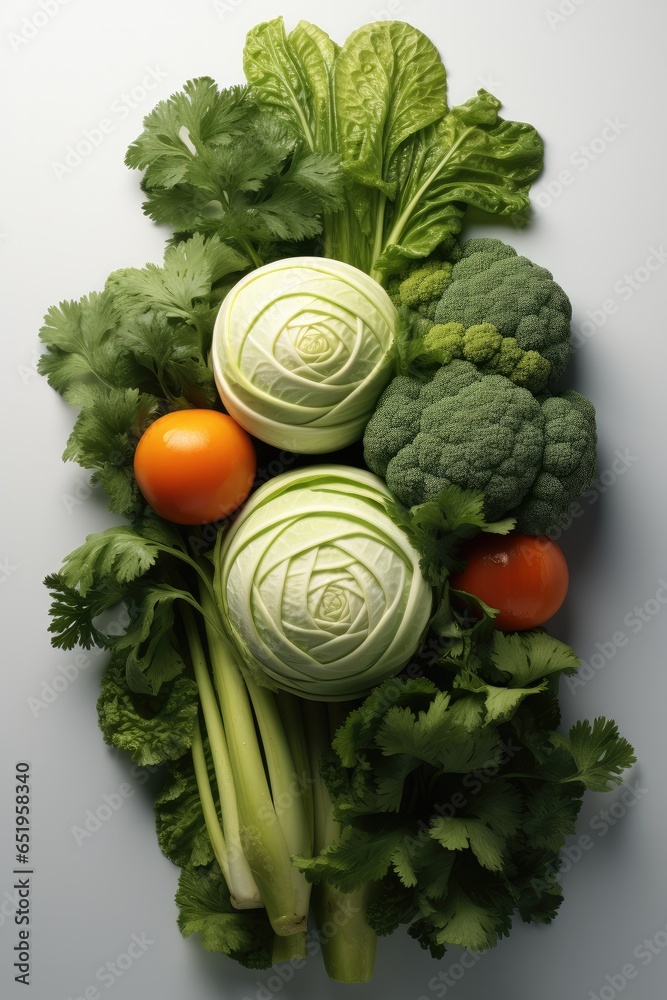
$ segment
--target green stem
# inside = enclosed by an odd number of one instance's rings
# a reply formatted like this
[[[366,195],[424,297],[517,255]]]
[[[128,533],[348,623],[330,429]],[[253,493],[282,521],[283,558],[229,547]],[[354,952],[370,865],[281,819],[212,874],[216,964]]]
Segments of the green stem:
[[[312,855],[314,840],[314,826],[313,779],[311,775],[310,752],[306,736],[304,717],[309,710],[311,704],[287,692],[280,692],[275,699],[286,733],[296,771],[296,780],[303,800],[309,847],[308,856]]]
[[[249,674],[245,680],[251,699],[260,733],[270,781],[272,798],[277,817],[290,855],[310,856],[312,850],[302,792],[287,735],[278,711],[274,694],[267,689],[260,687]]]
[[[221,710],[228,734],[228,746],[238,805],[241,841],[243,849],[258,886],[275,934],[288,936],[305,930],[308,910],[308,887],[302,874],[292,866],[286,842],[272,801],[256,730],[248,689],[228,640],[223,639],[218,629],[213,629],[207,620],[207,632],[216,689]],[[201,596],[202,606],[210,618],[219,613],[208,590],[202,588]]]
[[[217,811],[210,784],[199,721],[196,718],[191,747],[194,767],[198,790],[207,831],[215,857],[219,865],[228,886],[230,886],[230,875],[227,848],[219,820]]]
[[[206,659],[195,621],[188,609],[184,609],[183,615],[195,678],[197,684],[213,762],[222,816],[227,872],[221,863],[229,889],[232,902],[237,908],[252,908],[262,906],[262,898],[242,849],[237,801],[232,769],[225,731],[218,707]],[[206,805],[202,796],[202,806]],[[204,765],[204,773],[208,775]]]
[[[366,921],[366,913],[371,885],[367,884],[350,893],[344,893],[323,881],[313,887],[313,909],[319,933],[323,957],[327,973],[332,980],[346,983],[367,982],[372,979],[374,971],[377,937]],[[315,855],[340,837],[341,825],[335,820],[333,805],[327,787],[319,773],[319,762],[322,755],[330,749],[332,729],[346,716],[345,706],[331,706],[331,719],[327,714],[326,704],[312,702],[305,713],[308,743],[311,749],[311,767],[314,780],[313,791],[315,811]]]
[[[307,936],[305,931],[287,936],[275,935],[272,956],[272,962],[274,965],[280,962],[290,961],[307,957]]]
[[[372,250],[372,261],[371,276],[381,283],[381,278],[377,276],[378,272],[375,269],[375,264],[381,254],[383,249],[384,223],[387,199],[386,195],[382,194],[379,195],[375,221],[375,235],[374,244]]]

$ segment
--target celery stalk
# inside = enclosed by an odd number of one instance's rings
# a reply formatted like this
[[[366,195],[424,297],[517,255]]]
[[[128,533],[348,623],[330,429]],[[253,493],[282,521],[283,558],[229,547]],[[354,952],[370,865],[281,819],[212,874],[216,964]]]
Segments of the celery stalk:
[[[224,633],[224,624],[209,589],[201,587],[201,602],[206,618],[206,630],[217,695],[228,738],[227,742],[237,800],[242,848],[255,878],[275,934],[286,936],[306,930],[309,897],[309,888],[303,876],[292,866],[286,840],[273,803],[258,740],[248,688],[230,644],[211,623],[219,620]],[[284,732],[276,740],[287,744]]]
[[[206,824],[215,854],[228,885],[232,904],[239,909],[261,907],[263,903],[260,893],[242,849],[239,827],[238,807],[225,731],[196,624],[189,609],[184,609],[183,614],[195,678],[197,684],[216,777],[222,822],[221,828],[209,782],[199,727],[195,730],[195,738],[199,732],[199,746],[193,741],[193,758]]]
[[[313,886],[312,905],[318,929],[324,962],[328,976],[335,981],[347,983],[369,982],[373,976],[376,952],[377,936],[367,923],[365,914],[369,899],[370,885],[365,885],[350,893],[345,893],[323,881]],[[344,706],[331,706],[332,718],[328,717],[326,704],[312,703],[305,714],[308,740],[311,753],[312,776],[315,780],[313,786],[315,829],[314,853],[318,853],[340,836],[341,828],[334,816],[333,804],[326,785],[320,774],[319,760],[330,748],[334,714],[342,708],[344,717]]]

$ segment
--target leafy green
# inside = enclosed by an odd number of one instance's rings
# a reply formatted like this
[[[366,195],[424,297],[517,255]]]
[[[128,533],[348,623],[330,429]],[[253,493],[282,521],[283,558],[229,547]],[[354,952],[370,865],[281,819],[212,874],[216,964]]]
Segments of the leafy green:
[[[108,579],[86,589],[85,595],[81,594],[80,590],[68,584],[61,573],[53,573],[45,576],[44,583],[51,596],[50,616],[51,620],[48,629],[52,636],[51,641],[54,647],[67,650],[72,649],[78,644],[88,649],[95,645],[105,649],[109,643],[109,637],[95,625],[95,621],[105,612],[119,604],[124,595],[123,587],[115,581]]]
[[[542,167],[542,143],[533,126],[504,120],[498,116],[500,101],[483,90],[458,108],[447,107],[445,69],[433,42],[411,25],[395,21],[381,21],[360,27],[339,50],[323,32],[303,21],[288,35],[281,17],[255,27],[247,37],[243,66],[254,95],[261,107],[272,110],[298,142],[319,155],[340,154],[346,182],[343,210],[324,218],[324,254],[352,263],[382,282],[412,259],[424,257],[459,231],[467,204],[504,216],[523,211],[528,203],[528,189]]]
[[[288,37],[282,17],[257,25],[248,32],[244,50],[244,71],[254,94],[262,103],[270,107],[296,138],[304,138],[309,149],[331,152],[336,148],[334,139],[335,123],[332,99],[334,64],[340,48],[320,28],[301,20]]]
[[[201,866],[208,865],[213,859],[213,853],[205,822],[194,768],[191,755],[187,755],[168,764],[163,785],[155,800],[156,834],[161,850],[169,860],[182,867],[186,865]],[[209,746],[206,740],[205,751],[209,780],[214,783],[214,772]],[[196,700],[193,704],[196,712]]]
[[[154,564],[160,552],[161,545],[152,539],[145,537],[130,526],[118,525],[87,536],[85,542],[66,556],[61,569],[61,576],[67,585],[78,588],[80,594],[85,597],[87,592],[99,578],[107,577],[119,584],[128,583],[145,574]]]
[[[77,391],[81,385],[97,384],[107,388],[127,388],[131,386],[130,374],[118,351],[118,330],[119,314],[111,294],[94,292],[77,302],[65,301],[48,309],[39,337],[46,345],[46,351],[38,362],[38,372],[47,377],[50,385],[76,406],[79,401]]]
[[[618,726],[614,721],[599,717],[592,722],[579,721],[572,726],[568,734],[553,733],[551,738],[556,750],[553,763],[558,770],[561,765],[567,768],[566,772],[559,780],[566,782],[580,782],[592,791],[603,792],[622,782],[621,773],[637,761],[629,742],[619,735]],[[548,762],[546,770],[550,771]],[[570,758],[574,766],[570,766]]]
[[[75,461],[84,468],[92,470],[91,485],[101,487],[107,496],[109,508],[114,513],[132,516],[139,514],[144,505],[133,474],[133,460],[137,442],[147,426],[158,414],[158,400],[153,396],[133,388],[117,388],[107,389],[94,384],[78,390],[81,407],[63,454],[63,460]]]
[[[178,925],[184,938],[199,932],[203,947],[209,951],[223,952],[248,968],[259,969],[269,967],[272,963],[273,933],[265,911],[260,909],[238,910],[233,907],[226,884],[218,866],[215,862],[206,868],[187,865],[181,871],[176,898],[176,902],[179,909]]]
[[[322,770],[343,833],[312,859],[295,859],[310,880],[325,880],[349,893],[370,879],[376,882],[368,918],[379,932],[389,932],[402,922],[409,923],[409,933],[437,957],[448,943],[475,950],[492,946],[510,930],[514,912],[529,921],[550,922],[562,898],[556,875],[565,838],[573,832],[585,786],[601,790],[635,760],[631,748],[605,720],[575,725],[567,737],[556,731],[555,688],[559,674],[576,668],[576,659],[570,649],[539,630],[508,636],[487,629],[474,647],[464,644],[460,668],[453,673],[445,663],[428,667],[428,677],[394,678],[375,688],[361,705],[352,710],[338,730]],[[387,900],[386,916],[376,900]]]
[[[575,673],[580,664],[580,660],[569,646],[542,631],[533,631],[504,634],[498,631],[494,635],[490,651],[490,660],[494,667],[507,681],[509,688],[524,687],[557,672],[569,675]]]
[[[398,503],[389,506],[390,516],[406,533],[421,556],[420,565],[424,576],[431,585],[436,587],[444,583],[452,570],[463,565],[458,550],[462,543],[482,531],[499,534],[507,534],[514,526],[514,520],[510,518],[495,522],[489,522],[484,515],[484,496],[480,491],[466,490],[453,485],[441,491],[433,500],[413,507],[408,510]]]
[[[503,120],[497,113],[501,102],[483,89],[476,95],[460,106],[453,108],[438,122],[416,135],[399,150],[390,165],[388,176],[398,192],[385,228],[382,252],[374,261],[374,272],[379,276],[399,270],[412,259],[428,256],[441,242],[460,231],[465,206],[470,205],[493,214],[506,215],[519,213],[527,208],[529,186],[542,170],[543,144],[536,130],[528,124]]]
[[[342,180],[338,158],[326,151],[322,154],[303,148],[275,115],[259,109],[245,88],[234,87],[220,91],[208,76],[186,82],[183,90],[160,104],[144,119],[144,131],[129,148],[126,160],[129,166],[145,170],[142,185],[148,196],[143,209],[154,221],[169,224],[180,238],[198,232],[220,236],[257,265],[275,257],[275,243],[281,241],[294,245],[321,232],[321,215],[324,210],[332,211],[341,207]]]
[[[175,629],[174,604],[176,600],[191,602],[192,598],[188,591],[176,589],[172,584],[146,584],[142,589],[142,596],[132,620],[124,633],[113,640],[112,646],[116,650],[126,651],[126,670],[127,684],[131,691],[140,694],[156,694],[164,683],[173,679],[183,672],[185,665],[179,639]]]
[[[362,26],[349,36],[336,60],[335,93],[339,147],[347,172],[364,185],[376,188],[392,199],[397,195],[398,181],[387,177],[387,169],[399,147],[415,133],[441,119],[447,111],[445,69],[435,46],[425,35],[410,25],[396,21],[379,21]]]
[[[106,743],[129,753],[136,764],[146,766],[180,758],[190,746],[194,721],[197,714],[197,688],[195,682],[186,677],[178,677],[168,686],[164,686],[157,697],[141,697],[133,693],[127,685],[125,665],[120,658],[113,657],[102,679],[101,691],[97,704],[99,725]]]

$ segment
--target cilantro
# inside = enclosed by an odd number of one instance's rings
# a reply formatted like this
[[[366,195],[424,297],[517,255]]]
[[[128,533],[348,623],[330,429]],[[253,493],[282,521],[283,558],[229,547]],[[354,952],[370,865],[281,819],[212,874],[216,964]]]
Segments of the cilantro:
[[[40,338],[46,345],[46,351],[38,362],[38,372],[47,377],[50,385],[76,406],[80,400],[77,391],[81,385],[95,384],[108,388],[131,388],[131,373],[120,355],[118,334],[119,314],[112,296],[105,292],[86,295],[78,302],[69,301],[50,308],[40,331]]]
[[[599,716],[592,724],[587,721],[578,721],[570,730],[567,736],[554,732],[550,737],[555,747],[554,763],[557,770],[562,764],[567,772],[559,779],[563,782],[580,782],[594,792],[605,792],[615,784],[620,784],[622,771],[632,766],[637,761],[634,752],[628,741],[619,735],[617,723]]]
[[[462,564],[457,551],[462,543],[482,531],[506,535],[514,527],[515,521],[511,517],[497,522],[488,522],[484,515],[484,500],[482,492],[464,489],[451,484],[432,500],[413,507],[409,511],[397,503],[389,505],[390,516],[406,533],[421,556],[420,565],[425,579],[435,587],[443,585],[451,571]]]
[[[137,442],[145,428],[157,414],[158,399],[133,388],[115,388],[106,390],[98,385],[90,385],[78,390],[82,405],[63,455],[63,459],[75,461],[84,468],[92,470],[91,485],[103,487],[108,499],[109,509],[115,513],[131,516],[143,509],[144,503],[135,481],[132,466]]]
[[[290,242],[298,254],[299,242],[322,233],[322,212],[338,210],[342,205],[343,179],[338,155],[310,152],[268,111],[260,110],[246,88],[218,89],[210,77],[201,77],[187,82],[182,90],[161,103],[144,119],[144,130],[127,151],[126,164],[144,171],[142,186],[147,195],[143,210],[156,222],[170,224],[179,238],[194,233],[217,235],[249,257],[256,267],[274,257],[277,241]]]

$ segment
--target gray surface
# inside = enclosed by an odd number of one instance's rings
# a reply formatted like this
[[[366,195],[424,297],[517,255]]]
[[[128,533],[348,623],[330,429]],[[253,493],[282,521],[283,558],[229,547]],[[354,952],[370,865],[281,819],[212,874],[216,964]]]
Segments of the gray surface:
[[[29,759],[34,773],[33,983],[29,992],[13,983],[14,925],[0,916],[0,996],[56,1000],[81,997],[90,985],[123,1000],[221,1000],[350,996],[474,1000],[609,1000],[620,991],[627,1000],[663,1000],[667,978],[667,896],[664,702],[667,692],[664,657],[666,610],[632,625],[633,608],[651,601],[667,573],[664,515],[666,480],[664,452],[664,262],[653,272],[637,271],[667,236],[664,119],[664,8],[653,0],[536,0],[447,2],[339,0],[320,9],[304,0],[187,3],[183,0],[43,1],[55,13],[24,45],[9,37],[41,10],[37,1],[4,0],[2,12],[3,206],[0,221],[3,288],[3,469],[0,594],[4,644],[0,787],[0,898],[11,886],[13,828],[9,824],[14,760]],[[225,85],[241,79],[242,38],[252,24],[283,11],[291,22],[309,14],[342,41],[353,27],[382,15],[384,9],[425,29],[443,50],[454,103],[485,85],[503,99],[506,115],[535,123],[547,140],[547,169],[537,188],[540,208],[529,231],[491,228],[551,270],[573,298],[577,329],[592,315],[571,376],[599,407],[601,472],[611,469],[617,451],[631,455],[626,469],[583,506],[583,514],[562,537],[573,577],[567,605],[556,626],[586,661],[620,629],[629,639],[620,649],[607,644],[591,681],[561,696],[566,720],[611,714],[638,749],[640,763],[628,780],[641,790],[635,806],[616,806],[617,822],[603,835],[599,813],[622,795],[587,797],[577,836],[589,835],[591,847],[564,877],[566,900],[554,925],[537,929],[522,926],[451,986],[438,974],[461,976],[455,949],[436,964],[401,933],[381,943],[375,984],[348,990],[327,983],[316,960],[284,986],[267,973],[249,973],[179,937],[172,900],[178,872],[157,851],[144,772],[129,777],[126,762],[103,745],[94,716],[101,660],[96,658],[36,717],[29,705],[74,657],[51,649],[46,636],[48,598],[40,582],[85,535],[110,523],[100,499],[86,494],[84,473],[59,459],[73,417],[33,371],[40,318],[50,303],[98,289],[111,269],[159,259],[163,235],[141,216],[137,178],[122,167],[124,149],[139,131],[142,114],[192,76],[209,73]],[[78,846],[70,830],[128,780],[134,792],[98,831]],[[58,180],[52,165],[105,117],[113,124],[103,140],[71,173]],[[96,971],[125,951],[133,934],[154,941],[120,978],[99,982]],[[124,111],[123,97],[157,66],[164,77]],[[607,119],[620,123],[613,141],[594,144],[597,155],[585,168],[580,149],[602,135]],[[629,962],[638,970],[624,986],[622,969]],[[640,949],[657,934],[656,955]],[[640,284],[632,291],[624,275],[636,273]],[[600,323],[605,300],[613,313]]]

